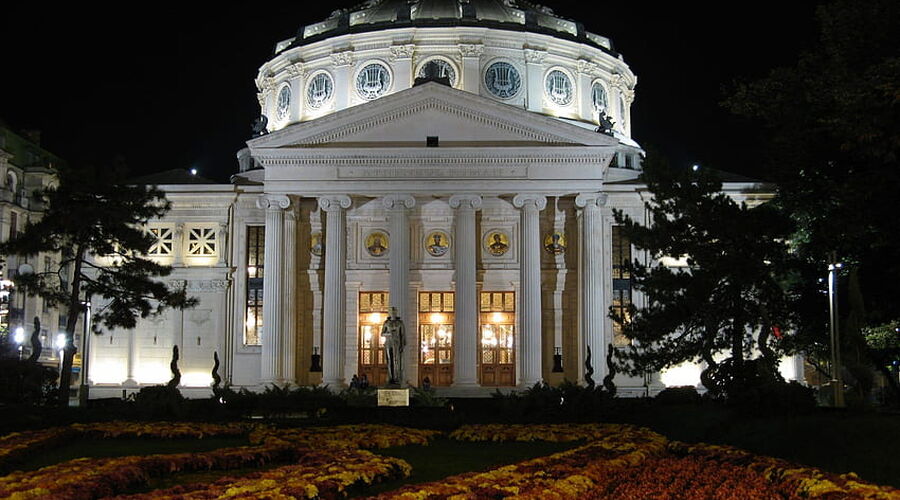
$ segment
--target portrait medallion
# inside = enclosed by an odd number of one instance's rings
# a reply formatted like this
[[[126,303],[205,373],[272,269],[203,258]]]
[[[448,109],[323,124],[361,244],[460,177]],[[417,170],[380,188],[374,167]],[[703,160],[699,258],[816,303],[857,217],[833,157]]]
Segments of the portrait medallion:
[[[566,240],[563,234],[559,232],[555,232],[548,235],[544,238],[544,249],[552,255],[559,255],[564,253],[566,249]]]
[[[432,231],[427,236],[424,243],[425,244],[425,248],[429,255],[436,257],[441,257],[447,254],[451,244],[448,234],[443,231]]]
[[[381,231],[374,231],[369,233],[365,240],[365,248],[370,255],[376,257],[381,257],[387,253],[389,245],[388,235]]]
[[[509,238],[507,234],[501,231],[489,231],[485,237],[484,245],[490,255],[497,257],[505,255],[509,249]]]

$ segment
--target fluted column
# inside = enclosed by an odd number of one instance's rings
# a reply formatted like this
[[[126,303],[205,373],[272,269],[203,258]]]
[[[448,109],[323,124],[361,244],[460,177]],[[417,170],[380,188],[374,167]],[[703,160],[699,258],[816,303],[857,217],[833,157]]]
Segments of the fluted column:
[[[281,330],[282,357],[280,378],[283,383],[296,384],[296,357],[297,353],[296,324],[297,320],[296,313],[296,294],[297,278],[296,274],[297,256],[297,236],[296,232],[297,222],[296,209],[292,209],[285,212],[284,227],[284,238],[283,253],[284,257],[283,282],[284,299],[283,304],[283,326]]]
[[[545,195],[521,194],[514,197],[513,205],[521,210],[521,233],[520,272],[521,290],[520,313],[521,334],[520,363],[521,370],[519,379],[520,385],[530,386],[542,380],[542,334],[541,317],[542,313],[541,302],[541,266],[540,261],[541,239],[539,223],[539,212],[546,207],[547,201]]]
[[[351,201],[349,196],[321,196],[318,201],[320,208],[326,212],[325,241],[325,272],[323,318],[323,383],[336,389],[342,386],[345,378],[343,373],[346,333],[344,313],[345,297],[345,224],[343,211],[351,206]]]
[[[477,362],[477,322],[476,257],[477,242],[475,220],[475,212],[481,209],[483,199],[477,195],[457,195],[450,198],[449,205],[456,210],[455,224],[455,301],[454,352],[454,386],[477,386],[476,366]]]
[[[581,216],[582,231],[580,264],[581,294],[580,307],[581,343],[585,357],[587,352],[586,346],[591,348],[594,381],[602,378],[605,374],[606,365],[605,361],[607,344],[604,333],[607,308],[603,299],[604,268],[603,263],[603,243],[606,239],[603,234],[603,229],[601,207],[605,206],[608,195],[597,193],[587,193],[576,196],[576,206],[582,209]],[[582,364],[584,360],[580,359],[577,363]]]
[[[389,299],[390,307],[396,308],[399,316],[407,324],[412,324],[406,314],[408,307],[409,274],[410,256],[410,231],[407,211],[415,206],[415,199],[407,194],[394,194],[383,197],[382,201],[390,216],[390,236],[391,240],[389,252],[390,280]],[[407,344],[412,345],[409,338],[407,338]]]
[[[263,294],[263,320],[261,340],[262,346],[261,371],[261,384],[281,383],[281,356],[283,349],[281,331],[283,327],[282,306],[283,284],[282,278],[283,253],[284,210],[290,206],[289,198],[282,195],[262,195],[257,200],[257,207],[266,210],[265,229],[265,248]]]

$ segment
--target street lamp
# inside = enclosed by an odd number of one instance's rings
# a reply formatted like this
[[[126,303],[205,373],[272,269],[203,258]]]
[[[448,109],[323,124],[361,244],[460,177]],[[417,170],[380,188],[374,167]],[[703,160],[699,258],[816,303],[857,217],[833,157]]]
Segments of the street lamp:
[[[59,333],[56,338],[55,345],[58,350],[59,355],[60,367],[60,374],[61,376],[64,366],[64,351],[66,344],[66,333]],[[61,390],[64,388],[60,388]]]
[[[832,263],[828,265],[829,277],[828,276],[829,289],[830,336],[831,343],[832,365],[832,376],[831,383],[833,388],[834,394],[833,402],[835,407],[845,407],[843,388],[843,383],[840,350],[840,337],[838,325],[838,317],[837,284],[838,271],[844,266],[840,263]]]

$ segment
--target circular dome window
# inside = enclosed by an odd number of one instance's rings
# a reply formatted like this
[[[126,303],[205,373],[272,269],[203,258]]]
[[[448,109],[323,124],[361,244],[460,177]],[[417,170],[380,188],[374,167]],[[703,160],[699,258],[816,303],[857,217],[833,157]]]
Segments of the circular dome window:
[[[426,75],[426,68],[430,65],[435,68],[437,68],[437,76],[441,77],[445,77],[449,79],[451,86],[456,86],[457,78],[456,72],[453,66],[448,62],[442,59],[435,58],[429,60],[422,64],[417,73],[417,78],[424,78]]]
[[[329,74],[323,72],[315,75],[309,82],[307,88],[307,102],[309,107],[315,109],[319,109],[333,97],[334,86],[332,79]]]
[[[485,73],[484,80],[485,85],[489,92],[500,99],[509,99],[517,95],[521,87],[521,78],[519,72],[512,64],[505,62],[496,62],[489,66]]]
[[[356,80],[356,86],[359,96],[366,100],[373,100],[381,96],[387,92],[390,87],[391,81],[391,77],[387,68],[383,65],[379,63],[373,63],[365,66],[358,74]]]
[[[291,103],[291,91],[289,86],[286,85],[281,88],[278,95],[276,109],[276,115],[279,120],[285,119],[288,115]]]
[[[553,70],[547,74],[545,81],[545,92],[550,101],[559,106],[567,106],[573,101],[574,95],[574,90],[572,82],[568,75],[562,71],[558,70]]]

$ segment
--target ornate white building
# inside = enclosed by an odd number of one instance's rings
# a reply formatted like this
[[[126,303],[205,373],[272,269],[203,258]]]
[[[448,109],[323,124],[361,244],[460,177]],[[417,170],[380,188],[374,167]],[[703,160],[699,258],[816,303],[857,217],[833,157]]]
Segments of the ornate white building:
[[[526,387],[538,382],[584,381],[588,346],[596,382],[605,376],[607,348],[629,344],[608,317],[608,310],[638,300],[620,264],[636,256],[618,233],[611,213],[615,207],[642,221],[646,194],[639,183],[641,148],[631,139],[630,107],[635,97],[636,77],[608,39],[585,31],[583,26],[524,0],[372,0],[300,30],[297,36],[277,43],[274,56],[259,69],[257,97],[268,128],[238,154],[240,169],[229,185],[172,182],[157,176],[174,207],[165,219],[149,225],[159,239],[152,256],[175,267],[171,282],[200,298],[200,306],[142,322],[137,329],[93,336],[90,374],[93,398],[168,380],[172,344],[180,345],[183,390],[197,395],[208,393],[215,351],[222,360],[219,374],[234,386],[256,388],[273,383],[347,385],[353,375],[366,376],[371,383],[382,384],[386,373],[379,334],[389,306],[397,307],[407,327],[406,374],[410,385],[430,384],[451,395],[485,395],[500,387]],[[662,387],[660,378],[634,379],[616,376],[621,391],[637,393]],[[750,184],[729,182],[725,188],[744,198]],[[611,118],[612,127],[598,133],[602,115]]]

